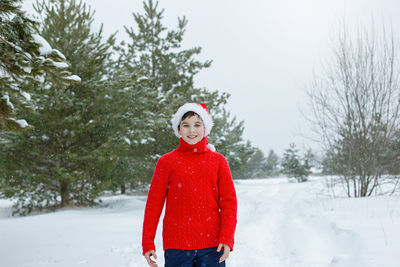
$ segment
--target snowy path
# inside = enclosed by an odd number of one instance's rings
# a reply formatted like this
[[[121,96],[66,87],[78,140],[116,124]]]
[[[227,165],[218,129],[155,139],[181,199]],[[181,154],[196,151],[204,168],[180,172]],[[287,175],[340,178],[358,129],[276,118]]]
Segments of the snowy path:
[[[238,201],[238,223],[235,248],[228,260],[228,266],[235,267],[259,266],[264,267],[322,267],[327,266],[375,267],[382,266],[393,267],[398,266],[397,254],[400,249],[400,204],[399,197],[375,197],[367,199],[334,199],[326,195],[322,195],[323,181],[317,180],[301,184],[288,183],[286,179],[269,179],[267,180],[242,180],[236,182]],[[46,266],[63,267],[87,266],[100,267],[146,267],[145,261],[141,254],[141,228],[145,197],[116,196],[104,198],[109,205],[101,208],[73,209],[35,216],[8,218],[10,201],[0,200],[0,267]],[[163,259],[160,223],[156,239],[159,266],[163,266]]]
[[[232,266],[282,266],[281,254],[277,248],[279,241],[277,238],[277,233],[279,230],[279,225],[283,219],[283,213],[281,209],[285,202],[284,198],[281,194],[283,189],[279,187],[279,183],[275,184],[270,184],[267,189],[262,181],[254,181],[250,183],[241,180],[240,185],[236,185],[238,198],[238,223],[237,227],[235,251],[231,255],[230,262]],[[240,250],[240,254],[235,252]]]
[[[341,231],[329,220],[320,216],[313,207],[315,203],[315,192],[311,192],[310,184],[291,184],[283,179],[277,180],[241,181],[237,187],[239,204],[237,239],[236,249],[241,253],[232,254],[232,266],[269,266],[273,267],[284,266],[348,266],[357,261],[351,256],[360,249],[357,235],[349,231]],[[346,249],[351,246],[350,255],[346,254]],[[248,258],[242,257],[244,253]]]

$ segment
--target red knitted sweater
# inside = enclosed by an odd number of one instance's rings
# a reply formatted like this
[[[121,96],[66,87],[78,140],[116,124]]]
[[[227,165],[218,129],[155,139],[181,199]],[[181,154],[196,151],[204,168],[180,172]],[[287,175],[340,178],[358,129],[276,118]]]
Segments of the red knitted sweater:
[[[181,139],[179,147],[173,151],[164,155],[158,160],[148,195],[144,216],[142,242],[143,254],[148,251],[155,250],[154,240],[159,219],[166,199],[166,209],[163,224],[163,246],[164,250],[173,248],[178,249],[193,250],[218,246],[219,242],[226,244],[233,250],[234,236],[237,220],[237,200],[234,185],[228,164],[224,156],[207,148],[207,138],[204,139],[195,145],[190,145]]]

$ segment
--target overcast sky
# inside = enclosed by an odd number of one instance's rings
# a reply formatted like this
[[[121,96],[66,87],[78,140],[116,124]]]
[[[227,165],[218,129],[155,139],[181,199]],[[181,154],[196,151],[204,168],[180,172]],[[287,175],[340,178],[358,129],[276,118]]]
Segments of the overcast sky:
[[[395,33],[400,33],[400,1],[394,0],[228,0],[161,0],[159,6],[165,9],[164,20],[168,27],[175,28],[177,24],[177,17],[185,15],[189,21],[184,40],[184,48],[199,46],[203,48],[200,60],[209,59],[214,61],[210,68],[199,73],[196,79],[196,86],[231,93],[227,107],[231,114],[244,121],[245,129],[244,137],[266,153],[272,148],[280,155],[293,141],[302,149],[318,147],[304,136],[312,136],[310,128],[299,110],[307,110],[307,99],[305,91],[312,78],[313,70],[318,71],[322,61],[329,55],[332,44],[333,32],[338,29],[339,22],[343,17],[350,28],[370,24],[373,17],[378,27],[384,21],[392,26]],[[85,0],[96,12],[95,18],[96,26],[103,22],[106,36],[119,30],[118,39],[127,39],[123,25],[134,26],[132,12],[143,12],[142,1],[134,0]],[[23,6],[28,12],[32,12],[32,0],[25,0]]]

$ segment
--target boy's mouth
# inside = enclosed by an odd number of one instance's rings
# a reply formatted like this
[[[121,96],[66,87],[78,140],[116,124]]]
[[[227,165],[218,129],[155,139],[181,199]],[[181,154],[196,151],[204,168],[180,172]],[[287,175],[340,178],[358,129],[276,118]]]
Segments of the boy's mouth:
[[[194,139],[198,136],[196,135],[189,135],[188,138],[193,139]]]

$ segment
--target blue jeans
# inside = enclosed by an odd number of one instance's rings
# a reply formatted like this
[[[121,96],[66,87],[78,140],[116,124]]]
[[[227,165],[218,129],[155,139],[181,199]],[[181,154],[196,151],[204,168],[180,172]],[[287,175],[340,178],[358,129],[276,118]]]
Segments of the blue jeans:
[[[193,250],[168,249],[164,251],[165,263],[165,267],[225,267],[225,261],[219,263],[219,259],[223,254],[223,250],[217,253],[217,247],[208,248],[195,250]]]

